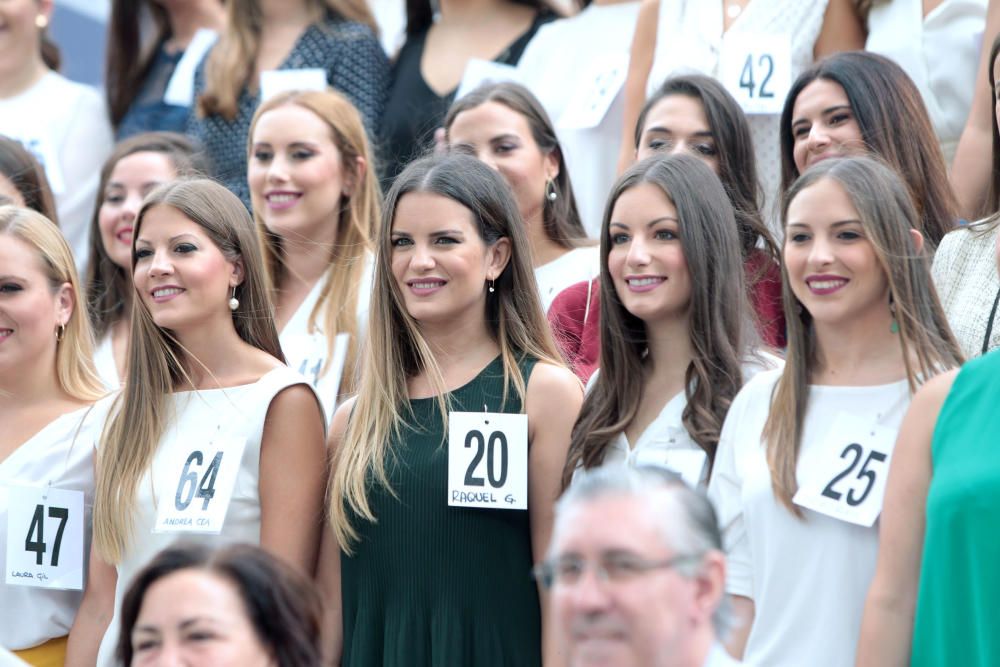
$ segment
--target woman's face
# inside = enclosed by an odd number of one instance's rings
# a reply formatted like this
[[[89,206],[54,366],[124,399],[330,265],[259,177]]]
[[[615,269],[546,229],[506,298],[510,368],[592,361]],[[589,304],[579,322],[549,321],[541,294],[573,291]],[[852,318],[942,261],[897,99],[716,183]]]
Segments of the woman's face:
[[[804,87],[797,97],[793,106],[791,129],[793,140],[793,160],[798,172],[802,173],[811,165],[828,158],[863,154],[867,152],[861,130],[844,88],[836,82],[818,78]]]
[[[156,581],[146,590],[131,636],[133,655],[132,665],[144,667],[179,665],[194,667],[269,667],[278,663],[263,644],[248,617],[246,607],[235,585],[227,579],[205,571],[191,568],[174,572]]]
[[[615,203],[608,228],[610,247],[607,260],[609,272],[619,299],[631,314],[648,323],[685,315],[691,298],[691,281],[680,237],[682,232],[677,211],[672,202],[659,187],[649,183],[642,183],[623,192]]]
[[[468,313],[482,313],[487,295],[487,282],[496,279],[506,265],[509,254],[509,241],[502,238],[488,247],[479,234],[471,211],[456,201],[434,193],[412,192],[402,196],[397,205],[391,232],[391,269],[408,313],[421,324],[458,321]]]
[[[646,117],[636,154],[637,161],[658,154],[669,155],[688,153],[701,160],[717,174],[719,173],[718,150],[701,101],[691,96],[680,94],[672,94],[662,99],[651,108]]]
[[[271,110],[261,115],[253,131],[251,153],[248,168],[248,179],[253,207],[269,230],[288,240],[297,239],[332,242],[337,220],[346,197],[350,196],[355,179],[352,173],[345,170],[341,153],[334,141],[329,126],[313,112],[301,106],[289,104]]]
[[[789,205],[783,255],[792,292],[816,323],[839,325],[871,317],[877,320],[889,319],[889,285],[887,277],[858,213],[842,185],[833,179],[825,178],[799,192]]]
[[[54,291],[43,268],[42,260],[34,248],[18,238],[7,234],[0,234],[0,378],[31,372],[31,367],[54,368],[58,326],[68,324],[73,311],[74,301],[71,287],[67,282]]]
[[[98,215],[98,226],[103,246],[108,255],[115,264],[126,271],[130,269],[132,239],[135,220],[144,198],[159,185],[173,181],[177,176],[174,165],[166,155],[158,152],[146,151],[127,155],[117,162],[112,170],[103,193]]]
[[[243,269],[241,260],[227,259],[201,226],[188,218],[176,208],[166,205],[156,205],[145,213],[135,243],[133,278],[136,291],[149,310],[156,326],[180,332],[227,322],[232,323],[232,314],[228,307],[233,287],[242,281]]]
[[[26,65],[34,61],[25,54],[40,54],[40,30],[36,23],[39,16],[44,16],[46,20],[51,16],[53,0],[1,0],[0,5],[0,80],[16,77]]]
[[[501,173],[512,189],[522,217],[527,224],[540,224],[546,196],[546,183],[559,175],[558,160],[554,152],[543,152],[535,142],[528,119],[504,104],[490,101],[458,114],[448,130],[448,143],[451,150],[472,155]]]

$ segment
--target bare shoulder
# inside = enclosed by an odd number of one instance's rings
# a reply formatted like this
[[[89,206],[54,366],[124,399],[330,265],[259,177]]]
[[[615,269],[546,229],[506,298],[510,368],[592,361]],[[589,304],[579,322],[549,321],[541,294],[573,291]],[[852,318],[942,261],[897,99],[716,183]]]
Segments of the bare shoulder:
[[[341,441],[346,432],[350,417],[356,403],[357,397],[352,396],[339,405],[336,410],[330,424],[328,439],[328,446],[335,449],[337,444]]]
[[[539,361],[535,366],[529,379],[527,387],[526,406],[529,411],[536,409],[544,410],[567,407],[567,405],[577,405],[582,402],[583,388],[579,379],[566,367],[546,362]]]
[[[944,373],[937,375],[921,386],[914,396],[910,411],[918,410],[932,412],[935,419],[939,412],[953,385],[961,369],[953,369]]]
[[[268,409],[268,421],[275,418],[283,420],[291,420],[308,419],[316,417],[322,422],[322,413],[314,392],[310,387],[302,383],[298,383],[282,388],[273,398]]]

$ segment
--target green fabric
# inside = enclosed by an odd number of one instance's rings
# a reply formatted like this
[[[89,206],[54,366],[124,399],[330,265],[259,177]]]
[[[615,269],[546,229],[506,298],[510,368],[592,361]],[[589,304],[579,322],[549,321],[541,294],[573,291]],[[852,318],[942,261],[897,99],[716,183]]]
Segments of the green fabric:
[[[447,505],[447,444],[442,437],[442,422],[435,398],[409,401],[416,420],[403,433],[403,442],[393,442],[396,459],[387,469],[395,497],[382,489],[370,487],[369,498],[377,523],[354,519],[361,536],[352,556],[341,554],[344,643],[342,663],[343,667],[502,667],[541,666],[540,610],[537,589],[530,572],[533,563],[528,511],[455,508]],[[491,412],[521,413],[521,402],[512,384],[504,407],[500,405],[503,394],[502,363],[498,357],[473,380],[450,394],[453,411],[481,412],[485,403]],[[535,361],[525,361],[520,366],[526,383]]]
[[[1000,665],[1000,350],[967,363],[959,373],[940,412],[932,443],[933,474],[927,498],[925,539],[912,647],[912,665],[923,667],[983,667]]]

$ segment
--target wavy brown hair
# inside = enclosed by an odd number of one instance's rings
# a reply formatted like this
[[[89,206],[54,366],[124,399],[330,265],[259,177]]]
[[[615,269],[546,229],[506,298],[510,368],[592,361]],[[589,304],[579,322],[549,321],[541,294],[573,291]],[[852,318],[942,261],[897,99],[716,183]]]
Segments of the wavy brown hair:
[[[577,468],[592,468],[601,465],[610,442],[634,420],[641,399],[642,379],[646,375],[647,324],[628,311],[620,299],[608,269],[608,257],[611,247],[609,230],[616,203],[623,193],[645,183],[661,189],[677,210],[681,245],[690,275],[691,295],[688,310],[688,335],[694,354],[685,372],[685,405],[681,421],[693,440],[705,451],[711,468],[726,412],[743,382],[741,365],[753,336],[744,282],[743,262],[733,209],[717,176],[701,161],[690,155],[652,156],[632,166],[615,184],[606,206],[601,228],[600,325],[600,371],[586,397],[573,431],[562,480],[565,489]]]
[[[256,64],[263,25],[263,19],[258,0],[227,0],[227,26],[206,58],[204,91],[197,100],[197,110],[202,116],[219,115],[231,122],[236,116],[241,92],[247,87],[255,88],[256,84],[251,80]],[[377,34],[379,29],[365,0],[307,0],[315,11],[317,22],[327,15],[366,24]]]
[[[792,85],[781,114],[780,131],[782,169],[782,191],[787,191],[800,175],[793,158],[794,138],[792,131],[794,104],[803,89],[817,79],[832,81],[844,89],[868,150],[882,159],[901,176],[917,212],[915,229],[922,233],[931,250],[936,249],[944,235],[956,226],[958,205],[947,176],[947,168],[919,90],[901,67],[889,58],[869,52],[845,52],[829,56],[801,74]]]
[[[891,301],[894,305],[902,356],[911,392],[922,382],[941,372],[962,365],[962,355],[950,329],[930,277],[927,254],[917,248],[910,234],[910,229],[919,229],[920,220],[904,183],[892,168],[871,157],[850,157],[826,160],[814,165],[795,181],[783,199],[782,218],[787,226],[789,206],[799,193],[822,180],[830,179],[839,184],[849,197],[889,284]],[[787,361],[775,388],[763,434],[774,493],[781,503],[797,517],[802,514],[791,500],[798,488],[796,474],[801,437],[810,391],[811,377],[817,363],[816,339],[810,314],[796,299],[790,287],[787,269],[782,267],[784,306],[787,317]]]

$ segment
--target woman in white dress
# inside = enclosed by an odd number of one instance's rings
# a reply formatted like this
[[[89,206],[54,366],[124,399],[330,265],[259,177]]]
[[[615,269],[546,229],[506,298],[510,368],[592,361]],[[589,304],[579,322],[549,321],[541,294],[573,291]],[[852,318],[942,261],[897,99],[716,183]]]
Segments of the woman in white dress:
[[[90,510],[93,500],[93,448],[103,423],[91,405],[104,393],[93,366],[90,328],[84,311],[71,250],[56,226],[37,212],[11,206],[0,207],[0,426],[0,591],[0,644],[33,665],[62,664],[68,633],[79,604],[84,581],[84,557],[90,534]]]
[[[379,187],[373,169],[373,159],[360,114],[344,96],[331,90],[283,93],[260,105],[249,128],[248,182],[269,285],[274,302],[281,346],[290,367],[307,377],[319,393],[328,423],[341,395],[354,392],[356,365],[370,298],[372,252],[369,237],[379,217]]]
[[[744,623],[734,631],[729,648],[747,664],[774,667],[852,667],[866,593],[874,572],[879,533],[874,523],[881,509],[886,473],[899,426],[917,384],[961,363],[961,358],[931,283],[916,214],[905,185],[892,170],[867,156],[828,160],[811,168],[789,189],[783,208],[785,231],[783,280],[788,329],[787,359],[783,371],[764,371],[748,382],[732,403],[722,431],[708,492],[718,510],[729,562],[727,588]]]
[[[579,215],[567,165],[552,123],[540,103],[531,92],[519,84],[501,83],[480,87],[454,102],[445,119],[445,139],[450,150],[471,154],[500,172],[512,189],[529,236],[536,279],[543,307],[546,312],[555,298],[565,287],[595,277],[599,270],[599,248],[588,240]]]
[[[108,388],[117,388],[125,376],[132,291],[130,272],[133,229],[143,198],[160,185],[187,176],[207,173],[207,163],[195,144],[182,135],[164,132],[139,134],[119,143],[102,168],[96,204],[90,225],[87,266],[84,284],[89,316],[97,345],[94,358],[99,375]]]
[[[567,486],[576,470],[604,465],[654,464],[672,468],[693,487],[707,483],[726,410],[747,377],[778,362],[757,354],[757,340],[745,287],[740,237],[733,210],[722,184],[705,163],[688,154],[649,158],[633,165],[612,189],[603,224],[600,335],[602,368],[594,377],[573,433],[563,479]]]
[[[112,665],[118,627],[111,614],[119,612],[122,596],[134,573],[156,553],[179,538],[215,544],[246,542],[258,544],[308,575],[314,570],[322,521],[325,480],[324,426],[320,405],[306,380],[283,364],[253,222],[240,201],[224,187],[210,180],[187,180],[165,185],[148,195],[137,216],[134,230],[132,268],[135,288],[125,387],[116,399],[99,445],[94,510],[94,547],[90,562],[90,581],[70,639],[68,664]]]

